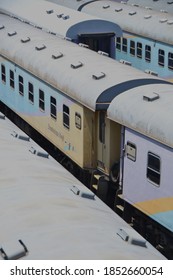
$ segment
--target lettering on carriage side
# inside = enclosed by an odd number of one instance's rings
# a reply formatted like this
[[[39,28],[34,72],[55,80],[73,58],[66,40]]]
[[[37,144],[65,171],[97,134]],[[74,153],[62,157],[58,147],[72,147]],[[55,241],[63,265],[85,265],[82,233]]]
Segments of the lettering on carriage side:
[[[64,135],[60,132],[56,130],[49,124],[48,125],[48,129],[54,134],[58,137],[63,141],[64,141]]]

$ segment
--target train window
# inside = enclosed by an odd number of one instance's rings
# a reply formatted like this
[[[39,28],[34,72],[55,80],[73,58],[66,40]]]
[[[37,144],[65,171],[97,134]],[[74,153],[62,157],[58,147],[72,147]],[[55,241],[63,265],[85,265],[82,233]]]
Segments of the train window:
[[[5,84],[6,82],[6,70],[4,65],[2,63],[1,68],[1,79]]]
[[[75,124],[76,128],[81,129],[81,115],[80,114],[76,112],[75,115]]]
[[[147,45],[145,47],[145,60],[148,62],[152,61],[151,60],[151,46]]]
[[[168,68],[172,70],[173,70],[173,53],[170,53],[169,51],[168,56]]]
[[[137,57],[142,59],[142,43],[138,42],[137,43]]]
[[[163,67],[164,67],[164,62],[165,54],[164,50],[160,49],[159,48],[158,55],[158,64]]]
[[[11,69],[10,72],[10,85],[14,90],[14,73]]]
[[[124,38],[122,40],[122,51],[127,53],[127,40],[128,39]]]
[[[19,95],[20,93],[23,97],[24,93],[24,84],[23,77],[19,75],[18,79],[19,83]]]
[[[33,84],[29,82],[28,85],[28,98],[33,104],[34,102],[34,88]]]
[[[117,50],[121,51],[121,37],[117,37],[116,42],[116,48]]]
[[[55,98],[51,96],[50,99],[50,114],[53,119],[57,119],[57,114],[56,103],[56,99]]]
[[[135,41],[131,40],[130,43],[130,54],[134,56],[135,56]]]
[[[126,151],[127,158],[133,161],[136,161],[136,151],[137,153],[136,145],[130,142],[127,142]]]
[[[63,125],[67,128],[69,129],[70,125],[70,115],[69,117],[70,113],[69,107],[63,104]]]
[[[39,108],[44,111],[45,110],[45,106],[44,95],[44,90],[43,92],[40,88],[39,91]]]
[[[160,185],[160,157],[150,152],[148,152],[147,169],[147,178],[152,182],[158,186]]]

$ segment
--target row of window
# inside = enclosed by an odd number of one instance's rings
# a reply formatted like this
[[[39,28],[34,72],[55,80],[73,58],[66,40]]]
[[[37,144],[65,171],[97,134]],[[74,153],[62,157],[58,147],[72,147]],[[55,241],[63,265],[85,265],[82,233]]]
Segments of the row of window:
[[[138,42],[136,42],[133,40],[128,41],[127,38],[122,38],[118,37],[117,39],[116,48],[117,50],[122,51],[126,53],[128,52],[128,42],[130,45],[129,51],[132,56],[137,56],[138,58],[142,59],[143,52],[143,47],[142,43]],[[163,49],[159,49],[158,52],[158,65],[160,65],[162,67],[166,66],[165,65],[165,52]],[[144,46],[145,54],[145,61],[147,62],[151,62],[151,47],[150,45],[146,45]],[[168,68],[171,70],[173,70],[173,54],[172,52],[168,52]]]
[[[147,159],[147,168],[146,175],[148,179],[156,185],[159,186],[160,184],[161,168],[160,157],[157,155],[151,152],[148,152]],[[127,147],[126,152],[127,158],[133,161],[136,161],[136,156],[137,152],[136,145],[130,142],[127,142]]]
[[[70,129],[70,110],[68,106],[64,104],[63,105],[63,125],[68,129]],[[56,99],[52,96],[50,96],[50,115],[55,121],[57,118],[57,103]],[[39,89],[39,108],[43,111],[45,111],[45,92],[41,89]],[[28,82],[28,99],[33,105],[34,103],[34,85],[30,82]],[[19,94],[24,97],[24,80],[22,76],[18,74],[18,82]],[[15,76],[13,71],[9,69],[9,83],[11,88],[15,90]],[[81,129],[81,116],[80,114],[76,112],[75,115],[75,124],[76,128]],[[1,63],[1,79],[4,84],[6,84],[6,70],[5,66]]]

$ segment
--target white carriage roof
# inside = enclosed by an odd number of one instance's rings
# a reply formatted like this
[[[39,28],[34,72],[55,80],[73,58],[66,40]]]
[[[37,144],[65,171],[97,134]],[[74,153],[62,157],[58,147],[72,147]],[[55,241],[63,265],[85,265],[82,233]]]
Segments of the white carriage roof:
[[[120,27],[115,23],[110,22],[103,19],[83,13],[81,13],[72,9],[41,0],[40,1],[30,0],[1,0],[0,11],[10,15],[12,15],[44,29],[47,31],[53,32],[62,37],[68,37],[73,40],[77,39],[78,35],[88,33],[112,33],[118,36],[122,36],[122,31]]]
[[[172,45],[173,43],[173,37],[171,36],[173,32],[173,15],[167,13],[163,13],[143,8],[133,6],[126,4],[119,3],[115,1],[80,1],[70,0],[72,1],[64,0],[49,0],[68,7],[76,9],[80,10],[85,13],[96,15],[101,18],[115,22],[126,32],[149,38],[166,43]],[[89,5],[85,5],[86,2]]]
[[[55,36],[39,30],[18,20],[5,15],[0,15],[0,45],[1,61],[3,61],[3,57],[13,62],[44,81],[46,83],[59,90],[92,110],[96,110],[96,103],[98,107],[103,105],[108,106],[117,93],[120,93],[124,90],[129,89],[128,81],[130,81],[130,88],[149,83],[166,83],[168,82],[157,78],[152,78],[151,76],[131,67],[129,72],[129,67],[109,58],[65,40],[58,38]]]
[[[156,0],[158,1],[150,0],[128,0],[127,3],[128,4],[141,6],[139,7],[145,7],[147,9],[151,9],[155,10],[160,11],[163,13],[173,13],[173,1],[169,0]]]
[[[21,240],[28,250],[28,253],[25,258],[30,260],[41,259],[104,259],[163,259],[165,258],[107,206],[50,156],[47,159],[47,153],[43,150],[24,133],[1,114],[0,115],[0,140],[1,152],[0,163],[1,167],[0,186],[0,203],[1,223],[0,246],[0,259],[3,259],[1,249],[5,252],[5,255],[9,258],[19,253],[24,254],[24,248],[18,240]],[[129,236],[129,240],[124,242],[123,238],[123,232]],[[147,245],[144,247],[132,244],[135,241]],[[74,185],[81,192],[76,196]],[[39,157],[39,153],[43,155]]]
[[[113,100],[108,109],[108,118],[109,118],[121,124],[155,140],[172,148],[173,148],[173,132],[172,128],[173,118],[173,110],[172,106],[173,102],[173,89],[172,85],[149,85],[131,90],[130,90],[118,96]]]

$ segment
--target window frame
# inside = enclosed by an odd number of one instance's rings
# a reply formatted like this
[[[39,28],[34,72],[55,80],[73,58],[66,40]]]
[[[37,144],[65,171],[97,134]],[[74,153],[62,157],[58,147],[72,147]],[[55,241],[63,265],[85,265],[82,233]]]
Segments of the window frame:
[[[15,82],[14,71],[10,69],[9,73],[10,75],[9,80],[10,78],[10,86],[13,90],[15,87]]]
[[[151,46],[149,45],[145,45],[145,61],[149,63],[151,62]]]
[[[149,182],[153,184],[158,187],[160,186],[161,176],[161,160],[160,156],[159,156],[154,153],[150,151],[149,151],[147,155],[147,165],[146,176]],[[159,160],[159,165],[158,163],[154,169],[154,164],[152,167],[152,165],[154,162],[154,160],[156,164],[156,160]],[[151,156],[154,158],[150,159],[149,160],[149,155],[151,158]],[[157,166],[158,164],[158,168]]]
[[[34,103],[34,87],[33,83],[29,82],[28,83],[28,99],[33,105]],[[32,87],[32,91],[31,89]]]
[[[173,53],[171,52],[169,52],[168,55],[168,68],[171,70],[173,70]],[[170,56],[170,55],[172,55],[171,59]],[[172,63],[170,63],[171,60]]]
[[[44,112],[45,110],[45,94],[43,90],[39,88],[39,109]]]
[[[125,53],[127,53],[128,49],[128,42],[127,38],[124,38],[123,36],[122,41],[122,51]]]
[[[136,50],[135,47],[136,49],[136,44],[134,40],[130,40],[130,54],[131,56],[135,56],[136,52]]]
[[[165,51],[163,49],[159,49],[158,52],[158,65],[162,67],[166,66],[165,65]]]
[[[51,119],[52,117],[55,121],[57,118],[57,102],[55,97],[51,96],[50,97],[50,113]]]
[[[142,49],[143,47],[141,42],[137,42],[137,57],[141,59],[142,59]]]
[[[116,40],[116,50],[121,51],[121,37],[117,37]]]
[[[67,128],[68,129],[70,129],[70,110],[69,106],[68,106],[64,104],[63,105],[63,126]]]
[[[24,78],[20,75],[18,75],[18,79],[19,93],[21,96],[24,96]]]
[[[1,80],[5,85],[6,83],[6,68],[4,64],[1,64]]]

